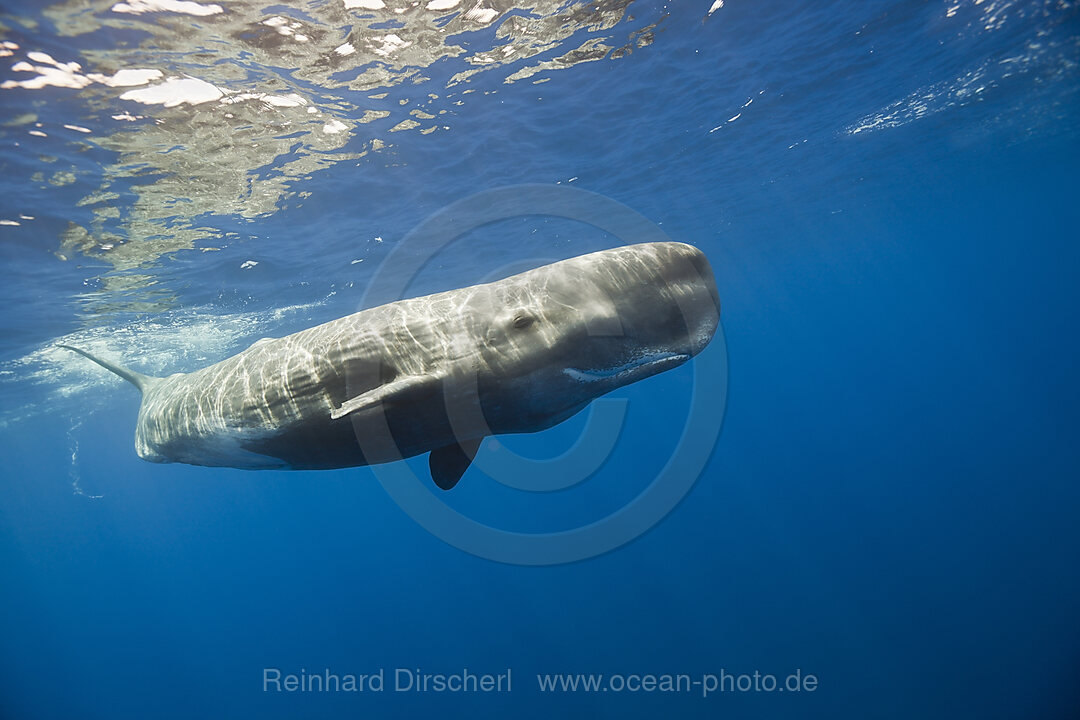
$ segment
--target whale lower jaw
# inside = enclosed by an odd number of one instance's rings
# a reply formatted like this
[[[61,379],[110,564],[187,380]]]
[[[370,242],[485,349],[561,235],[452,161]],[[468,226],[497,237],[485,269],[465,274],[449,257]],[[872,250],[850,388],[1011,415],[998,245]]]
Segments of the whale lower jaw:
[[[643,355],[621,365],[609,368],[593,369],[565,368],[562,372],[576,381],[584,383],[593,383],[604,382],[618,384],[623,384],[667,370],[683,363],[689,359],[690,355],[682,353],[658,352]]]

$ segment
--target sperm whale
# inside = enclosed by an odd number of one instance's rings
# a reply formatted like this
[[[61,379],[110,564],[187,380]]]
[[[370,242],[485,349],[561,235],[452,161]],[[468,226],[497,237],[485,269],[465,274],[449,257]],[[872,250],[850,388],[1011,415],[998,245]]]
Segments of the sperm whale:
[[[152,378],[75,347],[64,345],[132,383],[143,393],[135,431],[135,452],[148,461],[255,469],[329,469],[390,462],[428,452],[432,479],[441,488],[450,489],[462,478],[485,436],[540,431],[571,417],[601,395],[680,365],[707,347],[719,323],[720,303],[711,267],[702,251],[685,243],[663,242],[631,245],[578,256],[496,281],[380,305],[280,338],[262,339],[238,354],[194,372]]]

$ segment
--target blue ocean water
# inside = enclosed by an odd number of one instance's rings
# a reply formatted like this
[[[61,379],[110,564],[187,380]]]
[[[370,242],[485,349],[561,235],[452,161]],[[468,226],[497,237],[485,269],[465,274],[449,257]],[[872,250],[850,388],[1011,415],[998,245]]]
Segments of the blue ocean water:
[[[413,3],[334,1],[295,4],[132,2],[6,3],[0,14],[0,252],[3,256],[0,437],[0,716],[5,718],[290,717],[1076,717],[1080,658],[1080,477],[1078,357],[1080,10],[1064,1],[788,2]],[[624,545],[568,563],[516,565],[497,536],[477,556],[439,538],[386,491],[377,471],[259,472],[143,463],[132,449],[138,391],[54,345],[76,343],[153,375],[198,369],[249,345],[360,310],[368,287],[388,274],[412,295],[479,283],[539,264],[633,241],[580,221],[590,208],[614,208],[708,254],[722,299],[722,335],[690,364],[628,387],[557,428],[487,445],[489,468],[509,452],[531,459],[541,481],[591,428],[615,438],[592,475],[559,492],[525,492],[475,469],[438,502],[487,526],[542,536],[598,523],[643,496],[684,444],[690,418],[722,426],[680,503]],[[266,672],[385,676],[382,692],[279,691]],[[395,678],[510,672],[510,692],[396,690]],[[408,242],[428,219],[460,224],[460,236],[406,278],[387,259],[423,255]],[[598,676],[597,690],[544,691],[537,676]],[[494,198],[512,198],[513,215],[472,227]],[[636,689],[647,676],[686,676],[687,690]],[[568,210],[541,214],[535,203],[550,191]],[[797,691],[762,688],[764,675],[783,685],[798,672]]]

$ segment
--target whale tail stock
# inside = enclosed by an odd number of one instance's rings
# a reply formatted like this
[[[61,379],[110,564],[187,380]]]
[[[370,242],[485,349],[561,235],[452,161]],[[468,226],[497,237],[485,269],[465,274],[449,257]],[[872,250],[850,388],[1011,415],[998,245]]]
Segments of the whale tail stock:
[[[65,344],[58,344],[59,347],[69,350],[81,355],[121,377],[135,385],[141,392],[145,392],[149,385],[161,379],[156,377],[144,375],[95,356],[87,351]]]

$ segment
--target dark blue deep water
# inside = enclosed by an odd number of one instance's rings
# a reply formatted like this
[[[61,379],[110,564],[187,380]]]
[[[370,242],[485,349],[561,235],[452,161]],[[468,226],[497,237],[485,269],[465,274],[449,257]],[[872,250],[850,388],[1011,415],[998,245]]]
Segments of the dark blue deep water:
[[[1072,718],[1080,711],[1080,362],[1080,9],[1065,0],[945,0],[882,2],[683,2],[424,3],[74,2],[49,6],[17,0],[0,7],[0,303],[0,718],[403,718],[407,717]],[[696,245],[711,259],[723,307],[722,332],[691,364],[627,387],[556,428],[485,445],[488,474],[474,467],[452,492],[429,491],[423,456],[396,467],[315,472],[249,471],[145,463],[132,449],[138,391],[55,344],[77,344],[154,375],[194,370],[238,352],[259,338],[286,334],[360,310],[376,278],[400,283],[410,296],[492,280],[539,264],[643,239],[638,229]],[[449,520],[415,521],[400,498],[425,498],[494,529],[467,552],[444,539]],[[510,692],[396,690],[397,675],[463,675],[511,674]],[[272,675],[384,675],[382,691],[288,691],[264,680]],[[406,278],[392,259],[428,253],[414,230],[429,220],[457,238]],[[650,495],[670,459],[705,434],[700,462],[675,463],[663,482],[690,487],[684,498]],[[630,514],[658,516],[624,538],[609,523],[588,539],[551,535]],[[544,692],[537,676],[596,675],[597,690]],[[612,440],[589,477],[573,476],[583,465],[593,431]],[[581,221],[635,216],[645,222],[620,235]],[[512,484],[584,480],[556,492],[525,492]],[[477,223],[497,199],[513,199],[506,218]],[[520,551],[521,532],[541,540]]]

